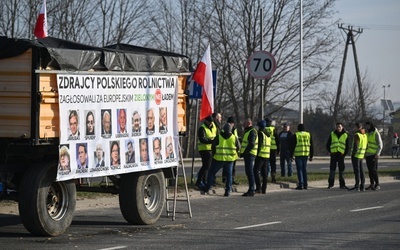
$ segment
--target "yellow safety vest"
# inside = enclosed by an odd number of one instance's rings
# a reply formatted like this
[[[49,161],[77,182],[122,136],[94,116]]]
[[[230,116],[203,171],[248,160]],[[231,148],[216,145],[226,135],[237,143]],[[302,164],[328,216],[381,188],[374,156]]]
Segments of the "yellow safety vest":
[[[241,148],[240,152],[243,154],[248,144],[248,137],[251,131],[254,131],[256,133],[255,140],[255,144],[253,148],[251,149],[249,153],[254,156],[258,155],[257,154],[258,145],[258,141],[257,130],[253,128],[249,130],[244,134],[241,146]]]
[[[371,155],[373,155],[377,153],[378,152],[378,148],[379,146],[376,140],[376,135],[377,131],[376,130],[371,133],[368,133],[367,136],[368,141],[367,146],[366,152]]]
[[[206,138],[210,139],[214,139],[216,137],[217,133],[217,129],[215,125],[210,129],[204,124],[202,124],[202,126],[204,129],[206,134]],[[208,151],[212,150],[212,144],[205,144],[198,141],[198,151]]]
[[[338,138],[337,134],[333,132],[331,132],[331,139],[330,152],[333,153],[339,152],[343,154],[345,153],[346,145],[346,141],[348,137],[348,133],[344,133]]]
[[[269,127],[267,127],[265,128],[268,133],[270,133],[271,144],[270,149],[272,150],[276,150],[277,148],[276,139],[274,135],[275,127],[271,126]]]
[[[271,142],[271,138],[267,136],[264,132],[262,132],[263,140],[263,142],[261,146],[260,144],[260,149],[258,154],[257,156],[264,158],[270,158],[270,152]]]
[[[357,150],[354,156],[355,158],[362,159],[364,158],[368,142],[367,135],[359,132],[357,132],[356,135],[358,134],[359,140],[359,142]],[[353,148],[354,146],[354,138],[353,140]]]
[[[229,138],[225,139],[223,136],[219,135],[219,143],[216,147],[215,155],[212,157],[216,160],[221,161],[235,161],[237,158],[236,137],[233,133]]]
[[[294,156],[309,156],[310,152],[311,140],[311,136],[309,132],[303,131],[299,131],[295,133],[296,137],[296,146],[294,152]]]

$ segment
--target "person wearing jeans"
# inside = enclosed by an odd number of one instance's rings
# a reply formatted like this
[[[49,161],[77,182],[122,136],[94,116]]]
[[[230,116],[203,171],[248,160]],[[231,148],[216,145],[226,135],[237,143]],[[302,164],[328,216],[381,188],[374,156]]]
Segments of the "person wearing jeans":
[[[240,144],[238,138],[232,133],[231,129],[232,129],[231,125],[228,123],[224,125],[222,132],[215,138],[212,147],[213,160],[207,179],[207,183],[203,191],[208,192],[214,182],[216,173],[222,168],[225,173],[226,173],[225,192],[224,196],[229,196],[232,188],[232,174],[233,164],[237,157],[238,152],[240,148]]]
[[[285,164],[287,165],[287,175],[288,177],[292,176],[292,163],[290,155],[290,150],[289,145],[291,138],[294,134],[290,131],[290,127],[289,124],[285,123],[283,125],[283,130],[279,133],[278,138],[279,136],[279,151],[280,159],[281,177],[285,177],[286,173]]]
[[[296,169],[297,169],[298,185],[296,188],[297,190],[308,189],[307,166],[308,158],[311,162],[313,158],[313,146],[311,134],[305,130],[304,124],[298,124],[298,130],[292,138],[291,147],[291,158],[295,157]]]
[[[367,135],[366,135],[361,123],[357,122],[354,126],[355,130],[356,131],[353,139],[352,148],[352,162],[355,178],[355,186],[352,188],[348,190],[352,191],[365,191],[365,178],[363,169],[362,164],[362,159],[364,158],[367,147],[368,142]]]
[[[296,156],[295,159],[296,168],[297,172],[298,182],[298,186],[295,188],[299,190],[305,189],[308,189],[308,183],[307,168],[308,156]],[[312,161],[312,159],[309,160]]]
[[[267,132],[265,130],[266,124],[265,120],[262,120],[257,123],[259,129],[258,134],[258,146],[257,155],[255,159],[254,168],[254,175],[256,188],[255,193],[261,193],[265,194],[267,187],[267,176],[268,178],[267,170],[270,154],[271,138],[267,136]],[[261,172],[262,182],[261,184],[260,177]]]
[[[255,192],[255,188],[254,187],[255,183],[254,174],[254,164],[255,158],[257,154],[258,144],[258,140],[257,131],[252,125],[252,120],[248,117],[243,124],[245,128],[244,135],[242,140],[241,155],[244,159],[245,166],[245,170],[247,177],[249,185],[248,191],[242,195],[245,196],[254,196]]]

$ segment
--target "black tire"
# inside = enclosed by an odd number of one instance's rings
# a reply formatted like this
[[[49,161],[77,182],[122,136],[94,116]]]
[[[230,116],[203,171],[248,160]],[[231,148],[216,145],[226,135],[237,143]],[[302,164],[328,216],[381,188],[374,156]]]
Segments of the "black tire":
[[[121,179],[119,195],[120,210],[123,216],[128,223],[139,225],[149,225],[155,223],[159,218],[165,204],[165,179],[162,170],[158,170],[150,172],[133,173],[121,175]]]
[[[69,227],[72,221],[76,203],[76,189],[75,184],[71,181],[55,182],[56,176],[57,166],[53,164],[43,164],[45,165],[31,167],[24,175],[19,191],[19,212],[22,223],[28,231],[34,235],[41,236],[59,236]]]

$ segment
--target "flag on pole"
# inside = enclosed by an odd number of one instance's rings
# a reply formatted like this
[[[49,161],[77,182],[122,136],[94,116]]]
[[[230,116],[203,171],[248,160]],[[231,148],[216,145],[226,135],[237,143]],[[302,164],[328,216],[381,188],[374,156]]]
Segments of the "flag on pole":
[[[47,29],[47,21],[46,4],[46,0],[43,0],[43,4],[40,10],[39,14],[34,31],[34,35],[38,38],[42,38],[47,37],[48,34]]]
[[[199,63],[193,75],[192,80],[196,82],[203,87],[202,101],[201,105],[200,116],[200,120],[202,120],[208,116],[212,115],[214,108],[213,80],[212,75],[212,68],[210,52],[210,46],[209,44],[203,57]]]

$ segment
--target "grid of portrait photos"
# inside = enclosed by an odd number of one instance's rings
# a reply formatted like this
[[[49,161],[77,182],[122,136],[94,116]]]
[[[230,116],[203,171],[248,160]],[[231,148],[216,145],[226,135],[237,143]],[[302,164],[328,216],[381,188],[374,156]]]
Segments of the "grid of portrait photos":
[[[93,90],[89,96],[82,90],[71,89],[59,91],[65,100],[65,95],[70,95],[69,100],[80,100],[80,102],[70,102],[60,103],[60,133],[59,160],[57,180],[64,180],[76,178],[101,176],[146,170],[177,165],[177,148],[178,138],[173,134],[177,129],[176,110],[176,102],[170,95],[175,95],[176,88],[155,89],[142,89],[143,93],[140,97],[141,92],[135,89],[135,94],[127,95],[125,90],[113,89],[112,93],[103,89]],[[157,101],[150,95],[152,91],[169,96],[168,100]],[[89,101],[81,104],[82,100],[98,100],[102,96],[102,100],[94,102]],[[121,103],[121,98],[126,101]]]

